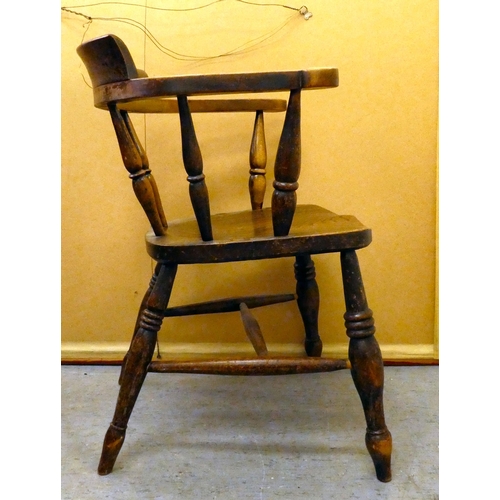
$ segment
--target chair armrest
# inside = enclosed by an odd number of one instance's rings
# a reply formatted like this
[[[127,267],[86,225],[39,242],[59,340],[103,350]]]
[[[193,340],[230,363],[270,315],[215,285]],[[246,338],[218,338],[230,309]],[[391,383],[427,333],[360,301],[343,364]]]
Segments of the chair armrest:
[[[102,85],[94,88],[94,105],[99,108],[106,109],[109,102],[120,103],[129,102],[144,99],[183,95],[187,96],[224,94],[229,93],[258,93],[305,89],[331,88],[338,86],[338,70],[333,67],[307,70],[267,72],[183,76],[136,78]]]

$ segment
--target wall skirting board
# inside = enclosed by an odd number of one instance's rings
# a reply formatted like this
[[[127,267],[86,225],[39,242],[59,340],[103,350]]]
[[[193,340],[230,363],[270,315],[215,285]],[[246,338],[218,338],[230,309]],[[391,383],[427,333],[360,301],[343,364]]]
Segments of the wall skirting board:
[[[122,360],[130,344],[126,343],[102,342],[98,343],[78,342],[64,342],[61,347],[61,358],[64,363],[69,364],[73,361],[78,362],[86,361],[91,362],[110,362]],[[160,354],[166,358],[189,356],[249,355],[254,354],[251,346],[246,343],[223,344],[211,343],[160,343]],[[382,344],[380,347],[385,361],[399,360],[428,361],[435,360],[435,346],[431,344]],[[300,355],[303,351],[302,346],[293,344],[268,344],[268,352],[280,355]],[[347,343],[345,344],[326,344],[323,348],[323,355],[341,358],[347,357]]]

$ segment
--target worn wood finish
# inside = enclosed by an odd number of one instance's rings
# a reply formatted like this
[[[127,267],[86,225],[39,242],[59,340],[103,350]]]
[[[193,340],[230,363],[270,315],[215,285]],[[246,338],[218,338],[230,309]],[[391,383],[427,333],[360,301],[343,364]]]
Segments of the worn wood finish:
[[[252,210],[262,209],[266,188],[266,175],[267,153],[264,128],[264,114],[262,110],[258,110],[255,119],[249,158],[250,162],[250,169],[249,188]]]
[[[150,231],[146,236],[146,244],[149,255],[155,260],[176,262],[183,264],[221,262],[263,259],[290,256],[303,253],[314,254],[334,252],[349,248],[363,248],[371,242],[371,231],[353,216],[339,215],[316,205],[298,205],[296,211],[290,234],[277,240],[274,236],[272,210],[268,207],[261,210],[251,210],[232,213],[213,215],[211,219],[215,239],[210,242],[204,242],[201,247],[197,222],[193,219],[176,220],[170,221],[167,234],[163,236],[156,236]]]
[[[117,110],[116,105],[110,104],[109,109],[115,131],[117,136],[122,157],[125,166],[129,173],[132,180],[133,188],[137,198],[143,208],[156,235],[164,235],[167,227],[167,223],[162,206],[156,183],[151,172],[146,154],[136,134],[132,124],[126,112]]]
[[[155,269],[152,276],[150,281],[149,286],[144,296],[139,309],[135,325],[133,332],[132,339],[133,340],[140,327],[141,318],[143,313],[147,306],[148,301],[157,279],[159,272],[161,268],[161,264],[156,264]],[[124,369],[126,365],[130,350],[130,347],[125,355],[122,364],[119,379],[119,386],[123,378]]]
[[[289,91],[287,90],[332,88],[338,86],[338,70],[334,68],[317,68],[319,69],[284,71],[203,75],[193,75],[153,78],[140,78],[125,80],[94,87],[94,105],[99,108],[106,109],[109,102],[125,102],[139,99],[185,95],[193,96],[198,95],[233,94],[276,92]]]
[[[308,356],[319,357],[322,352],[322,342],[319,335],[318,324],[319,306],[320,302],[319,289],[315,279],[316,275],[315,268],[313,261],[309,255],[296,255],[295,269],[297,301],[305,328],[305,349]]]
[[[185,169],[188,175],[189,189],[190,198],[197,221],[201,236],[204,241],[208,241],[213,240],[210,213],[210,209],[208,192],[203,171],[203,163],[201,153],[196,136],[192,118],[187,97],[183,95],[178,95],[179,114],[181,126],[182,148],[182,152]]]
[[[94,39],[80,45],[77,49],[78,54],[85,64],[94,89],[102,85],[138,78],[144,76],[137,69],[132,57],[125,43],[119,37],[109,34]],[[107,103],[103,109],[108,108]]]
[[[288,235],[294,215],[297,202],[297,197],[296,193],[300,171],[301,152],[300,123],[300,90],[291,90],[283,129],[279,144],[274,171],[275,175],[274,188],[272,200],[274,234],[279,237]]]
[[[349,344],[349,358],[352,366],[351,371],[353,380],[360,397],[364,411],[367,425],[366,436],[366,445],[374,463],[378,480],[385,482],[391,481],[391,465],[392,437],[385,423],[383,407],[383,387],[384,377],[382,356],[377,342],[374,336],[375,330],[372,312],[368,307],[357,256],[354,250],[341,252],[341,262],[346,308],[346,312],[344,316],[347,334],[350,339]]]
[[[178,265],[162,265],[160,269],[152,290],[147,300],[147,305],[141,315],[140,326],[133,338],[123,371],[117,403],[113,419],[105,436],[98,472],[101,475],[109,474],[112,470],[117,457],[125,439],[127,424],[147,373],[154,351],[157,337],[163,318],[163,312],[167,306]]]
[[[287,302],[297,299],[295,294],[277,294],[275,295],[243,296],[204,302],[182,306],[168,308],[164,313],[164,317],[172,317],[220,313],[235,312],[240,310],[240,304],[245,303],[249,309]]]
[[[137,68],[124,43],[117,36],[107,35],[82,44],[77,50],[89,71],[93,87],[95,105],[110,112],[124,164],[129,173],[137,197],[147,216],[152,228],[146,235],[146,249],[157,265],[141,305],[129,349],[124,359],[119,381],[120,385],[114,416],[105,437],[98,472],[105,475],[111,472],[125,438],[127,424],[147,372],[173,373],[178,372],[229,375],[279,375],[334,371],[349,367],[361,400],[367,424],[366,445],[374,463],[378,480],[391,480],[390,462],[392,441],[384,419],[383,404],[383,362],[374,334],[375,330],[372,313],[368,306],[355,251],[371,243],[371,231],[353,216],[336,214],[320,206],[297,204],[297,190],[301,164],[300,121],[301,91],[338,86],[338,74],[335,68],[219,75],[194,75],[151,78]],[[193,123],[191,112],[255,112],[250,152],[250,170],[249,187],[251,209],[233,213],[211,214],[202,158]],[[167,308],[178,265],[281,258],[295,257],[296,294],[284,294],[235,297]],[[256,352],[257,357],[247,358],[152,361],[158,332],[165,317],[231,312],[239,311],[245,331]],[[189,183],[189,191],[195,216],[188,219],[167,221],[163,211],[159,192],[150,169],[146,153],[138,139],[128,113],[179,113],[183,160]],[[345,321],[349,344],[349,360],[336,360],[321,357],[322,344],[318,329],[319,291],[312,254],[340,252],[346,309]],[[300,358],[275,356],[268,352],[263,333],[249,309],[295,300],[304,323],[306,356]],[[264,131],[264,111],[285,111],[285,101],[278,99],[200,99],[191,97],[213,94],[254,93],[288,91],[289,95],[284,123],[276,157],[271,207],[263,207],[267,156]]]
[[[240,311],[245,330],[248,338],[252,344],[257,355],[261,357],[267,356],[268,352],[266,344],[259,325],[256,319],[251,313],[249,307],[244,303],[240,303]]]
[[[176,360],[168,361],[152,361],[148,368],[149,372],[170,373],[187,373],[221,375],[265,376],[274,375],[288,375],[312,373],[330,372],[350,368],[350,361],[328,358],[309,358],[268,356],[260,358],[243,358],[183,361]]]
[[[337,87],[339,81],[337,68],[322,68],[303,70],[203,75],[192,75],[152,78],[145,78],[143,72],[138,71],[126,45],[116,35],[105,35],[84,43],[76,49],[86,66],[94,89],[94,106],[107,110],[109,102],[126,103],[146,99],[183,95],[199,95],[288,91],[292,89],[316,89]]]

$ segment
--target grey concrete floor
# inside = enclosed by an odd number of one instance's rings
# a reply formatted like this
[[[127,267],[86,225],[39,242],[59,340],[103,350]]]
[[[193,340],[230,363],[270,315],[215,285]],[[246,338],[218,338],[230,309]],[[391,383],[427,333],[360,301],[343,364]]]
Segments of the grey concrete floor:
[[[62,366],[62,376],[61,499],[97,499],[130,500],[169,499],[274,499],[434,499],[438,498],[438,370],[437,366],[385,367],[385,411],[387,424],[393,436],[393,481],[385,484],[377,481],[364,441],[365,424],[361,405],[348,371],[331,373],[274,377],[241,377],[174,374],[148,374],[130,421],[126,439],[112,474],[102,477],[96,473],[103,437],[112,416],[118,390],[118,366]]]

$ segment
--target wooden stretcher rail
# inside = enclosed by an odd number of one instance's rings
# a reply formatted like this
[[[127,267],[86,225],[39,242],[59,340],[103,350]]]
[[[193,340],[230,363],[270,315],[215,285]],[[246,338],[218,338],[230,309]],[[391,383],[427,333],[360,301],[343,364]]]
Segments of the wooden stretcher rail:
[[[350,368],[350,361],[327,358],[305,358],[291,357],[287,358],[266,357],[260,358],[222,359],[188,361],[152,361],[147,371],[161,373],[183,373],[225,375],[245,375],[252,376],[300,374],[310,373],[329,372]]]
[[[296,294],[277,294],[275,295],[266,295],[246,296],[202,302],[183,306],[170,307],[165,310],[164,315],[166,317],[186,316],[193,315],[221,313],[232,312],[236,312],[240,310],[240,304],[245,303],[249,309],[271,305],[296,300]]]

